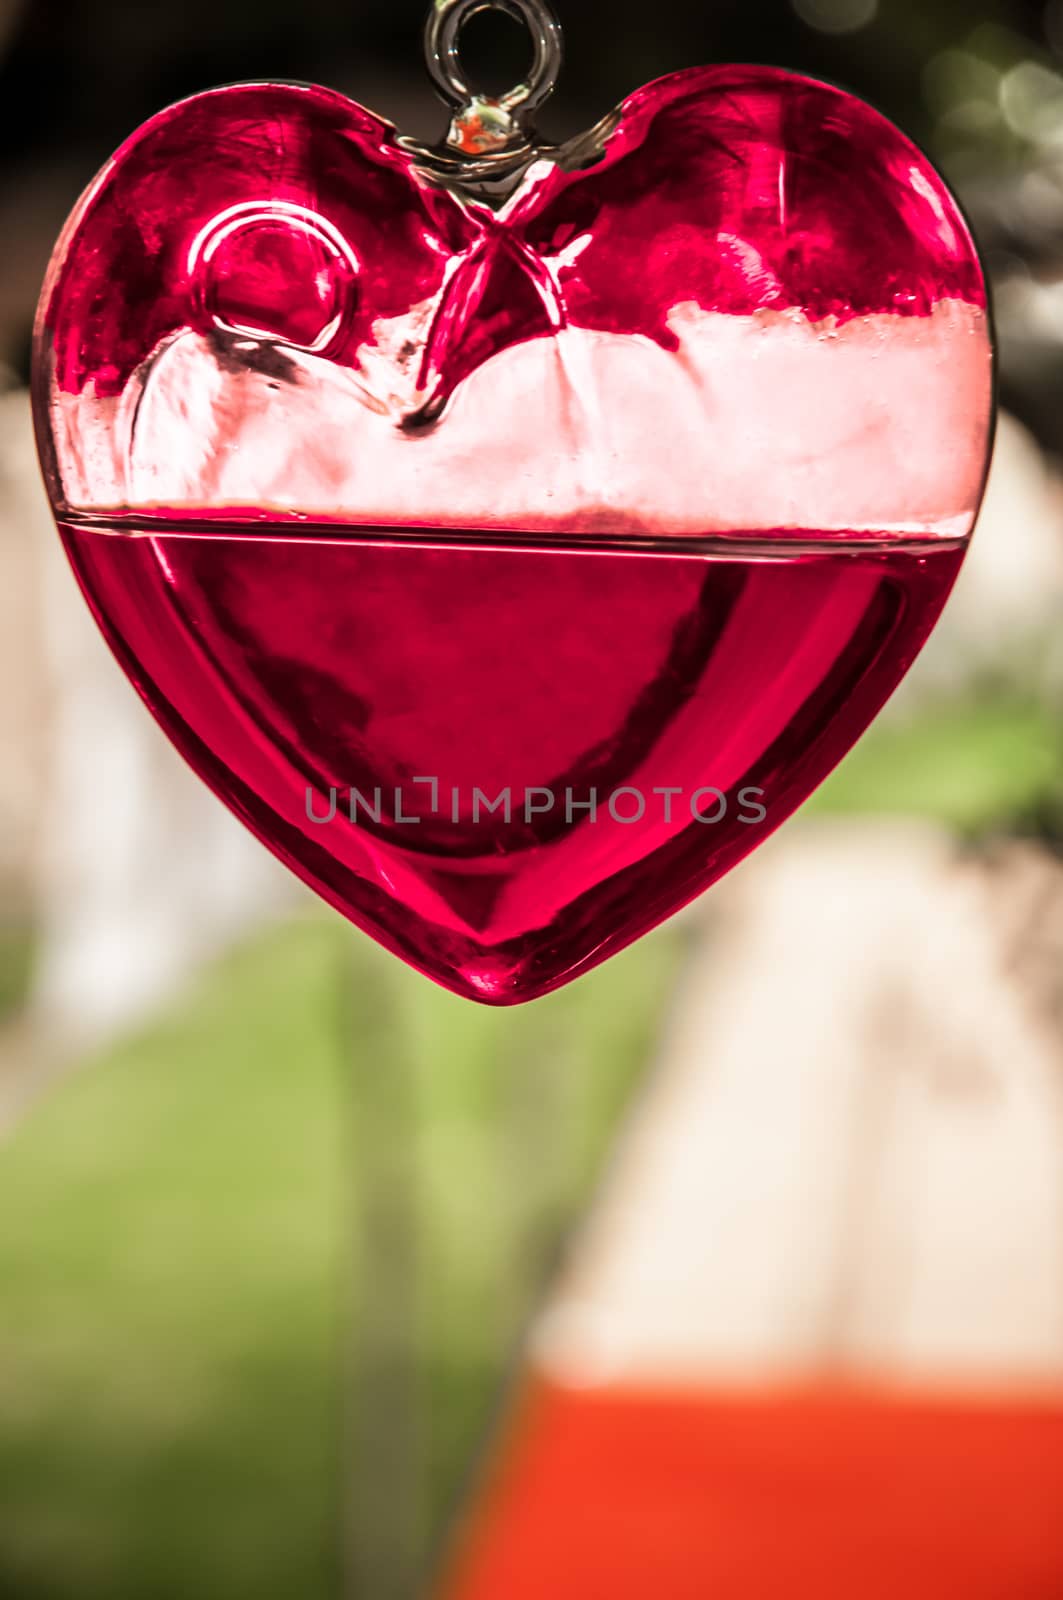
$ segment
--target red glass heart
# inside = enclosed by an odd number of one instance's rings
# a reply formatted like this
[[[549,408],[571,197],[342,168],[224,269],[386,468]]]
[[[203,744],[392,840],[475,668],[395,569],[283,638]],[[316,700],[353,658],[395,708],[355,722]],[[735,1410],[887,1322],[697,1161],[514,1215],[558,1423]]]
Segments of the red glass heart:
[[[841,91],[770,69],[686,71],[639,91],[591,138],[538,157],[499,207],[456,193],[388,124],[322,88],[251,84],[204,93],[155,117],[122,148],[80,202],[53,259],[38,320],[35,385],[39,443],[55,515],[80,584],[121,665],[188,762],[278,856],[354,922],[435,980],[477,1000],[508,1004],[547,992],[615,952],[718,879],[796,808],[865,729],[922,647],[954,582],[982,493],[992,416],[992,351],[982,271],[958,207],[928,161],[880,115]]]

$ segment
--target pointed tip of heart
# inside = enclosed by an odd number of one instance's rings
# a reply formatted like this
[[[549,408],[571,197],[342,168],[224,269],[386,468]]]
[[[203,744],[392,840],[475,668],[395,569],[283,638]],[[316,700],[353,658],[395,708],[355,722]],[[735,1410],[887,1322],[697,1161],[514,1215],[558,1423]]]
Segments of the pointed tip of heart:
[[[580,958],[577,952],[558,953],[552,960],[548,950],[527,948],[515,960],[513,948],[462,952],[461,960],[440,960],[439,950],[423,948],[416,951],[389,946],[405,961],[430,981],[461,999],[493,1009],[512,1009],[541,1000],[584,975],[597,961]],[[379,938],[378,930],[368,930],[371,937]]]
[[[569,981],[569,975],[533,974],[523,964],[501,963],[484,960],[481,964],[464,968],[443,978],[432,974],[435,980],[460,997],[493,1009],[510,1009],[539,1000]]]

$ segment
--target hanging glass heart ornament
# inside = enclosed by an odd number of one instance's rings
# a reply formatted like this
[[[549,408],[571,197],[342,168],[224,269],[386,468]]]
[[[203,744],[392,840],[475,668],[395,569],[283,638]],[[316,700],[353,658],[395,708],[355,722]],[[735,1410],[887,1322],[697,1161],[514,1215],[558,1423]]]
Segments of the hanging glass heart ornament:
[[[82,590],[119,662],[187,762],[273,852],[357,925],[442,985],[489,1004],[521,1002],[565,983],[656,925],[745,857],[809,795],[873,719],[928,637],[958,572],[983,490],[993,413],[993,354],[983,274],[961,211],[928,160],[884,117],[841,90],[772,68],[718,67],[680,72],[641,89],[587,135],[555,148],[537,138],[532,118],[557,78],[561,35],[543,0],[437,0],[428,23],[428,64],[454,115],[445,143],[425,149],[343,95],[301,84],[249,83],[205,92],[158,114],[124,144],[79,202],[50,264],[36,328],[34,394],[39,447],[55,517]],[[463,79],[458,43],[465,20],[491,3],[526,21],[536,50],[530,81],[499,100],[475,96]]]

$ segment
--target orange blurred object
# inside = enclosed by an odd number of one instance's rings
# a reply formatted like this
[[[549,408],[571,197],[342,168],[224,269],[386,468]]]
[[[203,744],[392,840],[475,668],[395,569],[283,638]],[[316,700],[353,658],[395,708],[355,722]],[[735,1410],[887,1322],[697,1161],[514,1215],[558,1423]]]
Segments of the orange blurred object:
[[[789,1600],[1059,1600],[1063,1595],[1063,1403],[917,1399],[829,1390],[756,1396],[576,1390],[538,1382],[522,1401],[500,1467],[465,1532],[443,1592],[448,1600]]]

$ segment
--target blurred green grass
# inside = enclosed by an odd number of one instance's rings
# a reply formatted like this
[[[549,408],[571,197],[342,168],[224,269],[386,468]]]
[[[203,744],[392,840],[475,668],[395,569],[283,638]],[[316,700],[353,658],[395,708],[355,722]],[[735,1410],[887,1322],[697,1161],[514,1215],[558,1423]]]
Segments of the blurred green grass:
[[[911,815],[946,824],[964,835],[1007,830],[1051,805],[1060,792],[1063,775],[1063,743],[1058,718],[1044,702],[989,695],[980,700],[925,707],[915,719],[887,718],[878,721],[812,798],[803,815]]]
[[[31,983],[36,943],[30,914],[8,901],[0,918],[0,1024],[19,1011],[26,1001]]]
[[[516,1012],[481,1011],[434,989],[334,918],[318,916],[270,932],[222,962],[154,1024],[80,1068],[43,1099],[0,1150],[0,1593],[8,1600],[321,1600],[337,1593],[339,1473],[344,1434],[342,1345],[376,1292],[357,1272],[372,1269],[373,1238],[355,1225],[364,1182],[387,1181],[378,1140],[405,1158],[417,1224],[416,1380],[426,1431],[419,1539],[437,1541],[493,1413],[508,1354],[646,1057],[670,991],[678,947],[674,933],[656,937],[560,995]],[[393,1068],[404,1073],[408,1098],[387,1099]],[[355,1393],[372,1392],[373,1372],[360,1372]]]

